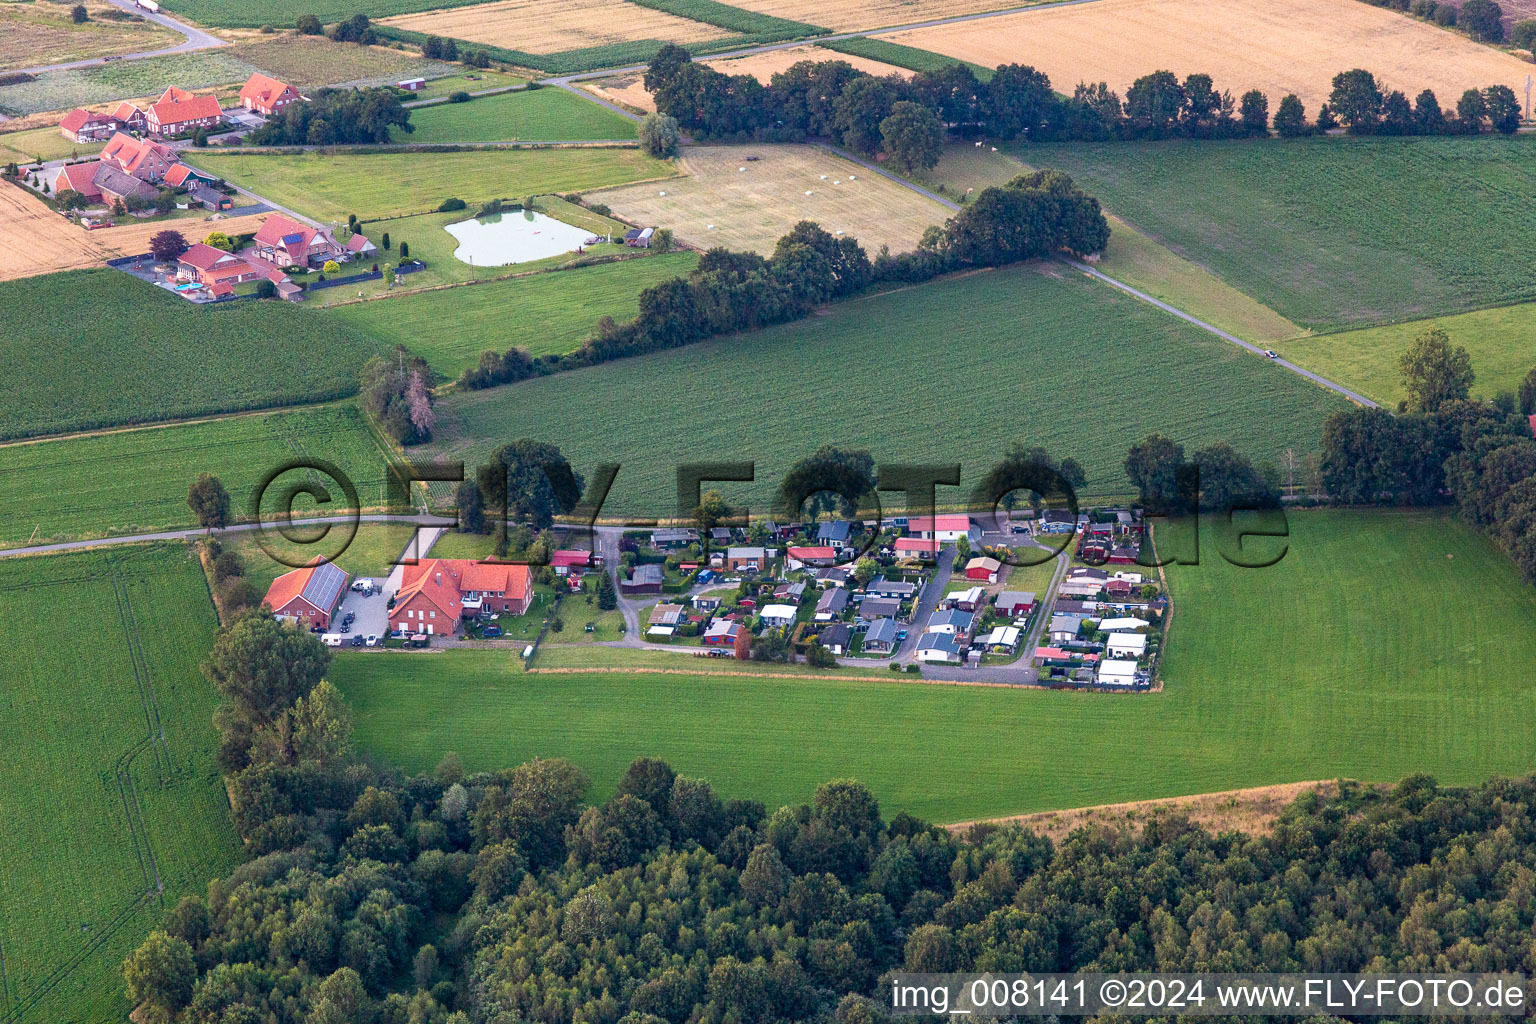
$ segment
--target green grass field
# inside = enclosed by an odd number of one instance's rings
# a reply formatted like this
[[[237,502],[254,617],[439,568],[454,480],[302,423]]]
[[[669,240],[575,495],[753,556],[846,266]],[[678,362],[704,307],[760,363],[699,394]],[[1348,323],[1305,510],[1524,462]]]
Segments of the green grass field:
[[[229,51],[273,76],[302,88],[348,85],[369,86],[392,84],[406,78],[451,75],[459,70],[458,66],[424,58],[417,54],[382,47],[333,42],[322,36],[286,34],[238,42]]]
[[[242,858],[214,757],[218,742],[210,719],[218,696],[197,669],[211,645],[214,617],[201,569],[180,545],[0,561],[0,608],[8,638],[0,727],[0,819],[5,822],[4,885],[0,887],[0,947],[4,950],[7,1020],[89,1022],[124,1021],[131,1007],[122,994],[119,964],[182,896],[205,891],[209,879],[228,873]]]
[[[407,102],[446,97],[456,91],[474,92],[523,84],[527,79],[522,76],[492,70],[464,70],[456,68],[454,74],[431,79],[412,96],[412,100]]]
[[[358,331],[326,320],[321,313],[276,302],[248,302],[199,307],[121,272],[104,269],[54,274],[0,284],[0,303],[12,325],[0,338],[0,358],[14,393],[0,408],[0,439],[73,431],[331,399],[357,393],[357,370],[380,346]],[[107,310],[132,310],[131,315],[108,315]]]
[[[816,43],[828,50],[878,61],[914,71],[937,71],[946,69],[957,63],[966,63],[980,81],[989,81],[994,73],[993,69],[927,50],[873,37],[856,37]]]
[[[1473,392],[1490,398],[1502,391],[1514,391],[1536,364],[1536,304],[1518,304],[1427,320],[1296,339],[1273,346],[1288,359],[1394,408],[1404,396],[1398,358],[1417,335],[1429,327],[1440,326],[1451,336],[1452,344],[1467,347],[1476,377]]]
[[[306,153],[298,155],[198,153],[197,166],[236,182],[261,195],[322,220],[346,221],[349,212],[367,220],[431,211],[447,198],[456,197],[469,202],[471,216],[476,205],[495,198],[520,200],[529,193],[568,193],[674,175],[671,163],[653,159],[632,148],[573,148],[569,149],[483,150],[428,154],[404,152],[349,154]]]
[[[710,779],[723,793],[762,799],[770,806],[807,800],[820,780],[851,776],[870,784],[888,815],[903,810],[941,821],[1345,776],[1382,781],[1425,770],[1452,784],[1530,771],[1536,725],[1527,711],[1536,691],[1529,667],[1536,658],[1536,594],[1485,541],[1447,515],[1316,512],[1293,514],[1289,554],[1271,570],[1240,570],[1220,560],[1208,533],[1202,565],[1180,568],[1172,577],[1175,611],[1161,694],[1118,696],[927,685],[852,679],[750,679],[717,674],[523,674],[509,652],[452,652],[426,657],[342,657],[332,674],[357,711],[361,746],[408,770],[429,770],[447,749],[457,751],[471,770],[494,768],[535,756],[569,756],[592,775],[598,797],[610,792],[629,761],[642,754],[666,757],[679,772]],[[1370,596],[1384,591],[1414,595],[1387,610]],[[657,661],[686,669],[688,658]]]
[[[255,28],[265,24],[291,29],[299,15],[314,12],[326,25],[341,21],[357,12],[355,5],[339,0],[276,0],[256,6],[236,0],[170,0],[164,5],[169,12],[185,16],[205,25],[242,28]],[[375,19],[401,14],[470,5],[476,0],[384,0],[369,7],[368,16]]]
[[[198,51],[38,74],[33,81],[0,87],[0,113],[16,116],[106,102],[116,99],[158,96],[170,82],[189,89],[241,82],[258,68],[222,49]]]
[[[483,350],[523,347],[535,355],[572,351],[591,334],[600,316],[609,315],[621,322],[637,314],[639,291],[662,280],[688,273],[697,261],[696,253],[680,252],[570,270],[483,283],[470,287],[437,290],[335,307],[329,315],[387,344],[402,344],[427,359],[435,371],[451,378],[477,363]]]
[[[562,88],[547,88],[530,91],[515,91],[477,98],[467,103],[445,103],[412,110],[411,121],[415,128],[409,140],[414,143],[449,143],[503,141],[606,141],[634,139],[636,132],[635,123],[594,102],[579,97]]]
[[[0,134],[0,161],[24,163],[35,162],[40,156],[42,160],[71,159],[88,155],[99,151],[100,144],[81,144],[68,139],[54,126]]]
[[[1013,440],[1043,444],[1058,457],[1073,455],[1087,469],[1089,494],[1124,494],[1128,489],[1121,466],[1129,444],[1158,429],[1194,448],[1218,440],[1230,441],[1257,459],[1276,459],[1287,447],[1302,455],[1318,446],[1323,418],[1344,401],[1185,323],[1058,265],[1047,264],[978,273],[842,303],[800,322],[475,393],[451,396],[438,404],[438,439],[429,454],[473,462],[510,437],[532,436],[558,444],[583,472],[604,461],[623,464],[603,514],[675,515],[675,468],[683,463],[756,460],[757,483],[721,485],[727,496],[765,514],[776,482],[794,460],[827,443],[868,447],[879,462],[962,462],[964,487],[972,486]],[[955,490],[940,489],[940,500],[958,500]]]
[[[7,511],[0,523],[0,547],[195,526],[185,500],[188,486],[201,471],[218,475],[231,494],[233,514],[244,517],[252,490],[267,472],[300,459],[323,459],[351,476],[364,508],[378,508],[384,502],[385,458],[355,406],[333,405],[279,413],[244,415],[161,428],[145,428],[0,447],[0,507]],[[270,502],[305,474],[298,470],[283,476],[268,493]],[[333,496],[327,513],[346,505],[342,493],[321,480]],[[316,507],[308,497],[296,499],[295,515],[312,513]]]
[[[329,559],[353,577],[387,578],[415,531],[408,524],[361,523],[352,542]],[[277,534],[269,534],[259,540],[251,531],[224,534],[221,541],[223,549],[233,551],[240,556],[245,569],[245,576],[257,589],[258,593],[264,593],[276,577],[309,560],[315,553],[315,545],[287,541]],[[328,556],[334,551],[336,545],[331,545]]]
[[[1272,140],[1268,142],[1187,142],[1042,145],[1014,150],[1024,162],[1066,170],[1115,214],[1298,324],[1316,329],[1356,326],[1456,312],[1536,295],[1536,251],[1521,242],[1536,225],[1536,139],[1521,137]]]

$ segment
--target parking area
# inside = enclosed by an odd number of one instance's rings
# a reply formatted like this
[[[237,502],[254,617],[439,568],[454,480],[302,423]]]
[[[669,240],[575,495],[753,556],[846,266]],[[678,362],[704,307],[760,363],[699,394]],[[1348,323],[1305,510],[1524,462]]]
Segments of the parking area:
[[[342,599],[333,628],[334,632],[343,632],[345,644],[349,644],[354,636],[376,635],[382,639],[388,632],[388,600],[384,588],[385,580],[367,580],[373,587],[367,592],[356,589],[349,589]],[[353,621],[346,627],[341,626],[349,614],[353,616]],[[353,583],[354,588],[364,581],[360,579]]]

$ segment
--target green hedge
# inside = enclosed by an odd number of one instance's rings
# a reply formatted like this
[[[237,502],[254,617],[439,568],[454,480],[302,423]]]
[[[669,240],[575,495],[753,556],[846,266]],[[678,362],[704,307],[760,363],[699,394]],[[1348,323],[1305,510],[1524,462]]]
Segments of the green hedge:
[[[766,42],[808,36],[826,34],[828,29],[808,24],[775,17],[734,7],[712,0],[630,0],[637,4],[688,19],[703,22],[743,34],[760,37],[755,41]]]
[[[945,69],[956,63],[967,63],[980,81],[988,81],[994,73],[993,69],[926,50],[869,37],[816,42],[816,45],[833,51],[878,61],[914,71],[935,71]]]

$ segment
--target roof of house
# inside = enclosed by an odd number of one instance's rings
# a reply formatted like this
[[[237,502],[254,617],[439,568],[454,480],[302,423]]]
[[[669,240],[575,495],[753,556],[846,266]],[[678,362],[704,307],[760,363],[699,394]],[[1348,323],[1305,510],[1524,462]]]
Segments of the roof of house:
[[[1040,646],[1035,649],[1034,657],[1042,659],[1056,659],[1065,660],[1078,658],[1087,663],[1096,663],[1101,659],[1099,654],[1080,654],[1052,646]]]
[[[98,195],[99,191],[94,184],[94,176],[97,169],[101,166],[98,160],[84,163],[67,165],[62,168],[54,184],[55,193],[63,189],[70,189],[85,195]]]
[[[114,109],[112,117],[117,120],[127,122],[142,116],[143,112],[137,105],[129,101],[122,101]]]
[[[824,540],[841,541],[847,540],[851,532],[852,524],[847,521],[833,521],[819,524],[817,535],[817,540]]]
[[[944,596],[944,600],[957,602],[978,603],[983,599],[985,592],[984,588],[977,586],[972,586],[965,589],[951,592]]]
[[[940,549],[940,542],[935,539],[924,539],[912,537],[900,537],[894,543],[894,550],[899,551],[912,551],[930,553],[937,553]]]
[[[871,643],[895,643],[898,630],[895,621],[890,618],[880,618],[871,623],[866,633],[865,642],[866,647]]]
[[[754,547],[734,546],[727,549],[727,558],[733,560],[763,560],[766,556],[766,549],[762,547]]]
[[[187,179],[196,173],[191,168],[182,162],[176,162],[164,176],[165,183],[174,187],[180,187]]]
[[[1119,677],[1134,676],[1138,665],[1135,661],[1110,659],[1102,662],[1099,669],[1099,676],[1114,676]]]
[[[472,591],[522,595],[527,593],[532,580],[527,566],[501,563],[485,563],[464,559],[430,559],[402,566],[402,584],[395,596],[395,612],[408,600],[419,594],[450,616],[456,618],[462,610],[462,594]]]
[[[918,588],[917,584],[905,581],[894,581],[881,577],[877,577],[865,588],[870,592],[874,593],[901,594],[914,594]]]
[[[168,171],[177,161],[175,152],[165,145],[153,141],[137,139],[123,132],[116,132],[104,146],[100,155],[104,161],[110,161],[129,173],[140,176]]]
[[[919,639],[917,646],[917,651],[932,650],[938,650],[958,655],[959,650],[958,645],[951,635],[943,633],[925,633]]]
[[[332,563],[317,560],[315,564],[292,570],[277,577],[270,586],[263,602],[276,611],[280,611],[296,599],[301,598],[314,607],[328,613],[347,584],[347,574]]]
[[[272,213],[264,220],[253,238],[257,244],[285,250],[294,263],[304,262],[317,235],[330,242],[330,238],[318,229],[301,223],[280,213]]]
[[[361,234],[354,232],[348,239],[345,245],[346,249],[355,254],[371,249],[377,248],[371,241]]]
[[[771,604],[764,607],[761,612],[762,618],[791,619],[796,617],[798,610],[797,606],[781,604]]]
[[[1001,608],[1010,608],[1021,604],[1033,606],[1036,602],[1036,596],[1034,592],[1003,591],[997,595],[996,605]]]
[[[979,642],[988,646],[994,645],[1013,646],[1018,643],[1020,631],[1016,626],[996,626]]]
[[[940,626],[951,626],[957,630],[962,631],[969,629],[974,619],[973,613],[955,609],[937,610],[930,619],[928,625],[930,630]]]
[[[1118,632],[1112,634],[1108,640],[1108,648],[1112,651],[1124,651],[1140,653],[1146,649],[1148,638],[1145,634],[1138,633]]]
[[[939,514],[934,516],[924,516],[908,517],[908,530],[915,532],[946,531],[970,531],[971,521],[969,514]]]
[[[829,559],[837,556],[834,548],[826,546],[793,546],[788,548],[789,557],[803,560],[810,559]]]
[[[550,557],[550,566],[557,567],[585,566],[590,564],[592,552],[586,550],[568,549],[561,549],[553,552]]]
[[[171,85],[147,111],[162,125],[169,125],[196,120],[221,117],[222,112],[218,99],[214,94],[197,95]]]
[[[818,638],[823,646],[837,646],[845,648],[851,643],[852,635],[851,627],[845,623],[835,623],[825,627],[818,633]]]
[[[222,298],[234,294],[234,289],[232,285],[226,282],[218,281],[209,286],[210,293],[216,298]]]
[[[690,542],[699,538],[696,530],[685,528],[661,528],[653,531],[651,535],[652,543],[664,543],[678,541]]]
[[[717,619],[708,626],[703,635],[705,637],[727,636],[734,638],[741,630],[740,624],[734,621],[726,619]]]
[[[817,612],[839,612],[848,606],[849,598],[847,591],[841,588],[833,588],[824,592],[818,600],[817,605]]]
[[[897,598],[874,597],[867,597],[859,605],[860,614],[866,618],[873,616],[880,617],[893,615],[900,609],[900,602]]]
[[[978,556],[971,559],[967,562],[965,568],[967,572],[974,568],[982,569],[994,573],[1000,569],[1002,564],[998,559],[986,556]]]
[[[92,179],[95,188],[103,192],[109,191],[114,195],[123,197],[136,196],[151,198],[157,194],[154,188],[139,178],[108,164],[102,163],[97,166]]]
[[[1051,632],[1069,631],[1075,634],[1080,630],[1083,619],[1073,615],[1053,615],[1049,627]]]
[[[199,179],[193,178],[189,190],[189,195],[198,202],[218,204],[227,198],[224,195]]]
[[[82,108],[75,108],[58,123],[62,131],[75,132],[89,124],[110,122],[116,120],[109,114],[93,112]]]
[[[660,564],[649,563],[635,566],[629,583],[642,585],[651,584],[659,584],[663,582],[665,577],[665,571]]]
[[[250,99],[255,104],[270,107],[284,92],[293,88],[286,83],[258,72],[253,73],[241,89],[239,95],[242,100]]]
[[[243,262],[232,254],[200,242],[193,245],[179,257],[178,261],[203,270],[211,270],[220,263],[227,260]]]
[[[677,604],[659,603],[651,611],[648,618],[648,623],[655,624],[674,625],[681,621],[685,614],[683,607]]]

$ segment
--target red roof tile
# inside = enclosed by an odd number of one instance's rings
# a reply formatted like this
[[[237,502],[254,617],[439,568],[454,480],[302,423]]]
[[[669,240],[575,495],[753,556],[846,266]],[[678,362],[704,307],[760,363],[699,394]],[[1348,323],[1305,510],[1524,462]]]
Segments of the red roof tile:
[[[211,94],[199,96],[171,85],[161,96],[157,102],[150,107],[149,112],[153,119],[163,127],[197,120],[220,117],[222,112],[217,97]]]

